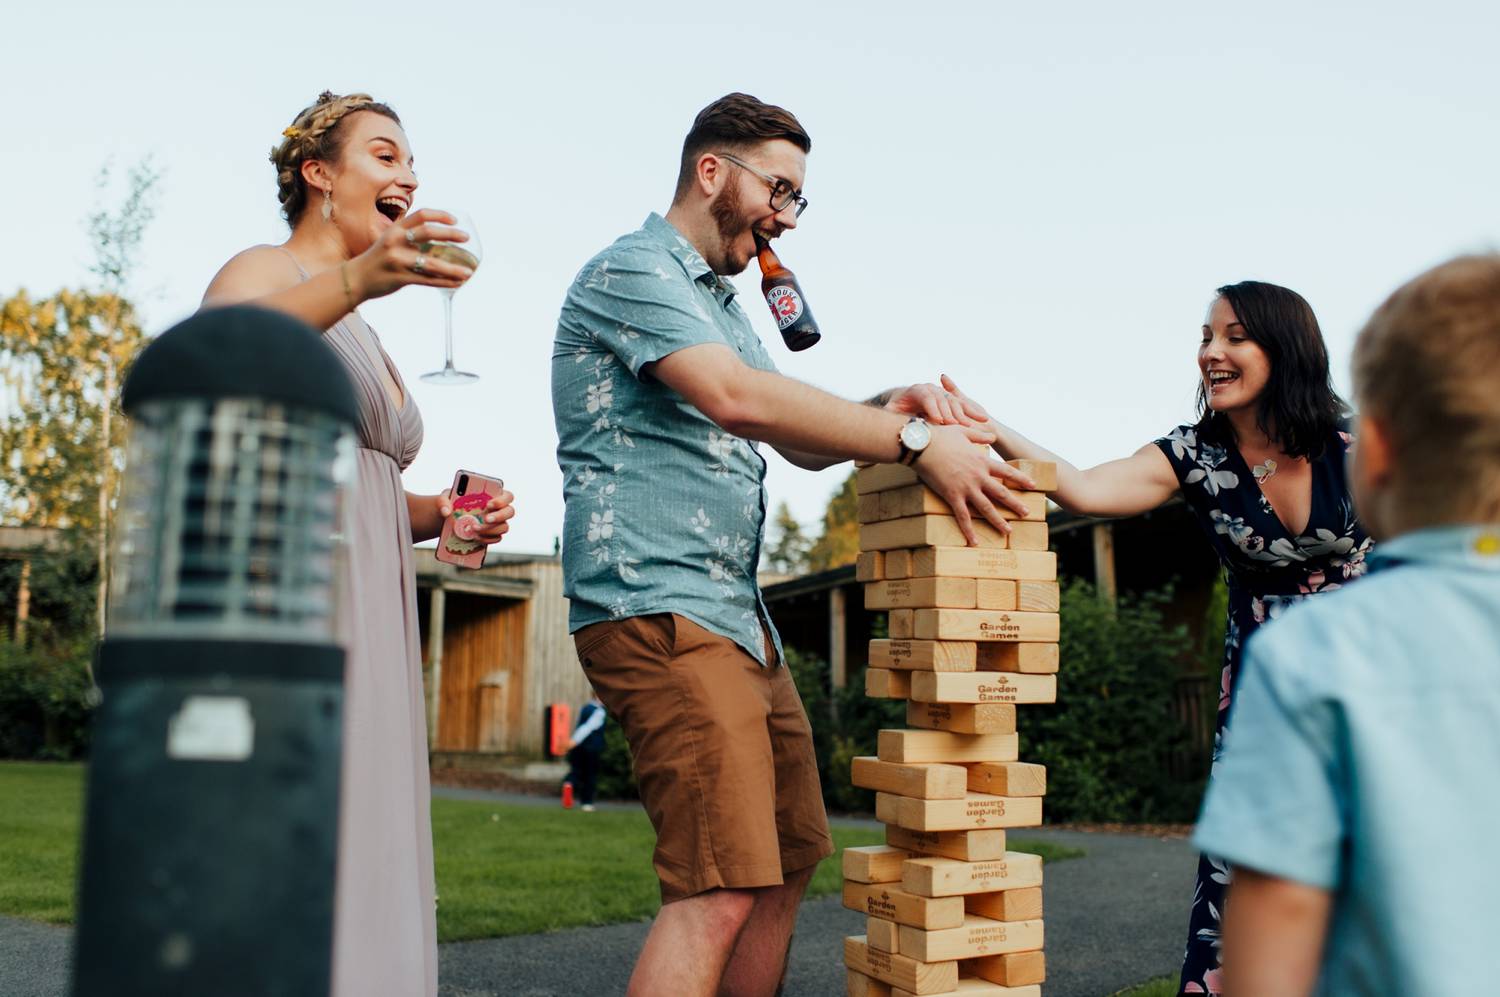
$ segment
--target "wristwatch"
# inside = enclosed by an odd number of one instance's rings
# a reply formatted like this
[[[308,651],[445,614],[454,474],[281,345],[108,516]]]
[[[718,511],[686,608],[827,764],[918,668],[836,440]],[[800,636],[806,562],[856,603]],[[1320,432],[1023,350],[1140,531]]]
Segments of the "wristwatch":
[[[921,417],[913,417],[903,426],[898,435],[898,443],[901,449],[899,464],[911,466],[919,458],[931,441],[931,431],[929,425]]]

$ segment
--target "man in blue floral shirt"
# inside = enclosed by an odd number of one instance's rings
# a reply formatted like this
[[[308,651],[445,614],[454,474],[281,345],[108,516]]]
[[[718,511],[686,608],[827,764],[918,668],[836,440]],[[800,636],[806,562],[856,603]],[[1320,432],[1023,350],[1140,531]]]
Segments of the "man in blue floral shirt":
[[[563,557],[571,627],[587,677],[630,741],[641,795],[658,837],[654,860],[664,902],[632,976],[630,994],[773,993],[782,974],[797,906],[817,862],[832,852],[809,728],[755,580],[765,519],[764,461],[756,441],[768,443],[798,466],[818,469],[846,459],[908,463],[956,509],[965,532],[972,533],[968,507],[1007,531],[995,502],[1022,508],[1006,486],[1031,487],[1029,480],[972,444],[991,439],[983,429],[924,423],[956,420],[954,404],[930,384],[904,390],[882,408],[849,402],[779,375],[724,276],[741,273],[757,250],[756,239],[773,240],[797,225],[810,138],[790,112],[735,93],[703,109],[686,138],[673,205],[587,262],[569,290],[559,320],[553,358],[553,397],[566,502]]]

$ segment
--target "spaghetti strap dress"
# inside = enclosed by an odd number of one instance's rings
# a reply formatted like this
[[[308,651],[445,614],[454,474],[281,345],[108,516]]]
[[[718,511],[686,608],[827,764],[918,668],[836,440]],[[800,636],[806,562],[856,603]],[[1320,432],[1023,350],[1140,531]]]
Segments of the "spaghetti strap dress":
[[[1182,494],[1224,565],[1228,591],[1228,613],[1214,747],[1214,764],[1219,758],[1234,691],[1239,682],[1243,643],[1261,626],[1301,599],[1337,588],[1364,573],[1372,542],[1358,521],[1346,479],[1345,459],[1355,440],[1343,429],[1331,434],[1320,455],[1312,459],[1312,499],[1308,524],[1296,534],[1283,524],[1219,418],[1205,426],[1181,426],[1154,442],[1173,466]],[[1226,862],[1200,854],[1179,994],[1220,993],[1220,926],[1230,871]]]
[[[353,312],[327,330],[323,340],[335,351],[352,380],[359,405],[355,482],[349,519],[339,631],[347,652],[332,994],[336,997],[437,997],[437,967],[435,901],[425,703],[420,662],[412,534],[401,473],[416,458],[424,431],[418,409],[374,332]],[[403,400],[396,403],[377,364],[383,365]]]

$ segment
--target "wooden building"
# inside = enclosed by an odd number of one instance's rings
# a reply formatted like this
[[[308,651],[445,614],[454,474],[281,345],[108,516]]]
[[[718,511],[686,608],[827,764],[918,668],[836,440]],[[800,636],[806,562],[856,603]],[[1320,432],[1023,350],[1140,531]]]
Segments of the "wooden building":
[[[554,556],[490,552],[482,569],[459,569],[436,560],[432,548],[417,548],[415,553],[425,690],[427,696],[429,741],[435,767],[534,760],[546,757],[546,711],[549,703],[567,703],[574,712],[587,699],[590,689],[578,663],[568,628],[560,560]]]

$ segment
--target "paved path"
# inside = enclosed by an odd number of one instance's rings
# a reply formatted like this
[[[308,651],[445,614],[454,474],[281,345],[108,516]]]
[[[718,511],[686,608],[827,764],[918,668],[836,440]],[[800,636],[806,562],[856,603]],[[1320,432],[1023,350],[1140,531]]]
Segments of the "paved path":
[[[1047,866],[1045,892],[1049,978],[1045,997],[1102,997],[1126,986],[1175,971],[1181,955],[1196,858],[1187,842],[1123,834],[1030,830],[1012,834],[1084,848],[1088,856]],[[441,946],[440,997],[609,997],[621,994],[649,922],[625,924]],[[864,919],[831,897],[804,902],[799,917],[785,997],[828,997],[843,994],[842,936],[864,933]],[[0,997],[64,997],[70,930],[0,917]],[[438,787],[437,796],[556,805],[552,800]],[[877,825],[853,820],[838,823]]]

